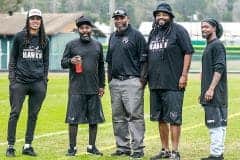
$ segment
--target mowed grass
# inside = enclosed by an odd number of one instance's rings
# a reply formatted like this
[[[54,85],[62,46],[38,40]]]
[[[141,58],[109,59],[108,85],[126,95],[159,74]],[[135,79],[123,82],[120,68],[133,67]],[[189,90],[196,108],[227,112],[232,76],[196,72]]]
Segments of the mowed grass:
[[[67,102],[68,80],[68,76],[67,73],[50,73],[47,96],[40,112],[35,133],[35,140],[33,141],[33,145],[38,153],[38,157],[33,158],[21,155],[22,147],[24,143],[24,138],[26,126],[27,110],[27,98],[25,101],[21,115],[18,123],[16,149],[17,157],[11,159],[21,160],[26,160],[30,159],[39,160],[61,160],[66,159],[72,160],[79,159],[83,160],[88,159],[94,159],[111,160],[130,159],[127,157],[114,158],[109,155],[116,150],[111,120],[111,115],[110,96],[107,86],[104,97],[102,99],[103,106],[106,122],[99,125],[97,144],[98,148],[104,153],[104,157],[97,157],[86,154],[86,146],[88,143],[88,125],[80,125],[78,135],[78,155],[75,157],[66,157],[65,154],[68,147],[68,137],[67,126],[64,122]],[[187,160],[196,160],[209,154],[209,140],[208,131],[204,125],[204,117],[203,110],[197,101],[200,89],[199,74],[192,74],[189,78],[188,87],[185,94],[183,113],[183,121],[180,148],[182,159]],[[239,86],[240,79],[239,75],[228,75],[229,97],[229,117],[226,141],[225,146],[225,160],[240,160],[240,84]],[[9,108],[8,82],[6,73],[0,73],[0,160],[5,159],[10,159],[5,157],[5,152],[7,145],[6,141],[7,125],[10,107]],[[157,122],[150,122],[149,117],[149,92],[147,88],[145,91],[145,120],[146,124],[145,145],[145,155],[144,159],[149,159],[149,157],[158,152],[161,147],[158,132]]]

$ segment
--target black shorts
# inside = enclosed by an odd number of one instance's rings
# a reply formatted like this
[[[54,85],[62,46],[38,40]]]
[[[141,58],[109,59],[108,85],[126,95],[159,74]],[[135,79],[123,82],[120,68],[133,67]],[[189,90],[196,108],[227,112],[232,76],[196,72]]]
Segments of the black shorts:
[[[99,96],[97,95],[87,95],[82,94],[78,95],[71,95],[69,96],[67,112],[66,117],[66,123],[73,124],[79,124],[83,123],[94,124],[101,123],[105,121],[104,115],[102,109],[101,101]]]
[[[182,123],[182,107],[183,103],[184,91],[177,91],[154,89],[155,90],[150,90],[150,120],[153,121],[161,121],[169,123],[173,125],[181,125]]]
[[[205,115],[205,123],[208,128],[215,128],[220,127],[227,126],[227,122],[228,108],[226,107],[219,107],[215,106],[205,105],[206,106],[202,106],[204,107]]]

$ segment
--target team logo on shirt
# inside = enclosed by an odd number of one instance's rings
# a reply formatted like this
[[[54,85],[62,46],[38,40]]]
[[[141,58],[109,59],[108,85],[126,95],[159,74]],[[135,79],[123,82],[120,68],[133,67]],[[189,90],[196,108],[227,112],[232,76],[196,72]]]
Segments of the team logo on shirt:
[[[163,39],[152,40],[149,45],[149,50],[157,50],[167,48],[168,44],[168,39],[162,38]]]
[[[122,42],[126,44],[126,43],[130,42],[129,41],[128,37],[123,37]]]
[[[42,50],[39,49],[39,47],[30,46],[29,48],[23,49],[23,58],[26,59],[42,59],[43,55]]]

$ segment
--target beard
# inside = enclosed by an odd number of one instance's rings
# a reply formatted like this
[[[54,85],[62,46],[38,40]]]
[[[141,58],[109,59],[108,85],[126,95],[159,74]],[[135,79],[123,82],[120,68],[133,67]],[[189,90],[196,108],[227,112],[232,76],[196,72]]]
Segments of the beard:
[[[91,40],[91,36],[88,32],[88,34],[83,34],[79,33],[80,35],[80,40],[84,43],[89,43]]]
[[[160,29],[164,29],[168,28],[171,22],[170,20],[163,20],[165,21],[161,20],[156,20],[155,25],[158,26],[156,27]]]
[[[117,30],[116,35],[121,36],[123,36],[128,27],[128,24],[124,24],[123,26],[117,27]]]
[[[124,26],[117,27],[117,29],[119,32],[124,31],[127,29],[128,25],[126,24],[122,25]]]
[[[202,37],[203,39],[207,39],[207,35],[203,33],[202,32]]]
[[[202,38],[207,39],[209,39],[210,38],[212,34],[203,33],[202,31]]]

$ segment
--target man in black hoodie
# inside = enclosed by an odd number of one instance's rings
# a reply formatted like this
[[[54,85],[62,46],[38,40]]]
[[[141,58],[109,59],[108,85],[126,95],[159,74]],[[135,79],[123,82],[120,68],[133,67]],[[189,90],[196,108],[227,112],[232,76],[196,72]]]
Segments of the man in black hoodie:
[[[69,42],[66,46],[61,63],[63,68],[69,68],[69,93],[68,106],[66,118],[66,121],[69,125],[69,137],[70,145],[66,155],[69,156],[75,156],[77,151],[76,142],[78,128],[78,124],[87,123],[89,124],[89,144],[87,147],[87,152],[91,154],[98,155],[102,155],[95,145],[96,138],[97,134],[97,124],[105,121],[104,117],[100,97],[102,97],[104,93],[105,80],[104,65],[103,54],[103,50],[102,45],[91,37],[92,30],[93,26],[92,22],[86,17],[82,16],[76,20],[76,24],[80,37]]]
[[[149,37],[148,46],[148,79],[150,91],[150,119],[153,121],[158,121],[159,125],[159,130],[162,146],[160,153],[155,156],[151,157],[151,160],[155,160],[163,158],[168,158],[170,157],[175,160],[180,160],[180,155],[178,151],[178,147],[180,138],[182,119],[182,108],[184,93],[187,83],[188,73],[190,66],[193,49],[189,35],[185,28],[173,22],[174,16],[170,5],[166,3],[161,3],[153,13],[154,18],[153,27]],[[171,132],[172,152],[169,151],[169,131]]]
[[[11,111],[8,123],[8,147],[6,152],[6,156],[11,157],[15,156],[15,150],[14,148],[17,122],[19,118],[23,103],[27,94],[29,96],[28,101],[28,115],[27,128],[25,138],[25,144],[23,147],[22,154],[32,156],[36,156],[33,147],[31,145],[33,138],[35,128],[38,114],[40,110],[41,106],[46,94],[47,88],[47,81],[49,61],[49,45],[48,40],[45,33],[41,11],[37,9],[31,9],[27,15],[26,25],[24,29],[20,32],[15,35],[11,52],[10,56],[9,67],[9,74],[10,88],[9,86]]]

